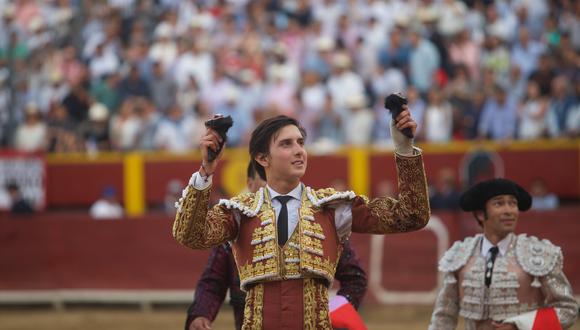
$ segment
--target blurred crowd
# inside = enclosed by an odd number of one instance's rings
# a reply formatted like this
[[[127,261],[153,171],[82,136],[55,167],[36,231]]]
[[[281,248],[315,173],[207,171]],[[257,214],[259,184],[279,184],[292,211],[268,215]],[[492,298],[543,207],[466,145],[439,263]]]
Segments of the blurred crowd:
[[[195,148],[204,130],[204,121],[214,114],[232,115],[235,124],[229,133],[228,146],[244,146],[256,122],[267,116],[282,114],[298,117],[309,132],[309,147],[324,151],[344,145],[388,144],[390,115],[383,107],[384,96],[403,90],[419,126],[416,140],[442,143],[465,139],[492,139],[497,140],[580,137],[580,1],[518,0],[311,0],[0,0],[0,135],[2,147],[24,151],[81,152],[151,150],[182,152]]]

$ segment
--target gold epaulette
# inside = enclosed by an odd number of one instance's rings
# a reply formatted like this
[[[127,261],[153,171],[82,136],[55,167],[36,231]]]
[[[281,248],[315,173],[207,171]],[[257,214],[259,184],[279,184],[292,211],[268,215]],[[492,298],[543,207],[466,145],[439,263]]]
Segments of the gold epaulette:
[[[246,192],[248,193],[243,193],[230,199],[221,199],[218,204],[224,206],[229,209],[236,209],[248,217],[252,217],[256,216],[259,212],[264,200],[264,188],[260,188],[256,193]]]
[[[354,199],[357,195],[352,191],[337,191],[333,188],[326,188],[315,190],[307,186],[307,193],[308,197],[314,206],[318,206],[318,207],[335,202],[346,201]]]

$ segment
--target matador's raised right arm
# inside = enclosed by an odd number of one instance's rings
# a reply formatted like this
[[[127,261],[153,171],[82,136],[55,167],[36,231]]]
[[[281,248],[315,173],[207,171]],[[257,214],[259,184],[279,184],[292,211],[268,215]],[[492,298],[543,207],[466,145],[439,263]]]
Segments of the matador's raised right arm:
[[[173,236],[181,244],[194,249],[203,249],[213,247],[233,239],[237,236],[238,226],[232,211],[222,206],[217,205],[209,210],[209,202],[211,190],[211,182],[205,182],[197,172],[192,177],[188,185],[183,191],[182,198],[176,203],[177,211],[173,227]]]

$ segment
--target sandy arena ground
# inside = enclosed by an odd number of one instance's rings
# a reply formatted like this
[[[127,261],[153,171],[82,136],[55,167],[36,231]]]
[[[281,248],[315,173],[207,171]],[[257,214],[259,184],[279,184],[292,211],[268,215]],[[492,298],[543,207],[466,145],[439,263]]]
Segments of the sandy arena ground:
[[[146,312],[135,310],[101,309],[82,309],[57,312],[49,310],[24,310],[0,309],[0,329],[7,330],[30,330],[34,329],[53,330],[75,330],[79,329],[88,330],[150,330],[183,329],[183,322],[185,310],[181,308],[173,308],[166,310],[157,310]],[[431,306],[406,306],[398,307],[366,308],[361,311],[362,317],[366,321],[369,330],[418,330],[427,328],[431,310]],[[228,330],[233,329],[233,319],[230,306],[224,306],[214,324],[213,329],[222,330]],[[571,329],[580,330],[580,325],[578,321]],[[462,323],[457,329],[462,329]]]

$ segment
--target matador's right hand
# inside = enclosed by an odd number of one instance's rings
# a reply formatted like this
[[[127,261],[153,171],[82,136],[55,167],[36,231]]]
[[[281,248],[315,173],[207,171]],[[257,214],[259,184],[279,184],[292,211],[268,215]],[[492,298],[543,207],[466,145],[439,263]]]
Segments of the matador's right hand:
[[[223,146],[220,151],[220,144],[224,143],[223,138],[214,130],[210,128],[207,128],[205,133],[200,142],[200,149],[202,157],[202,165],[199,173],[203,176],[207,176],[213,174],[217,166],[217,164],[223,153]],[[219,153],[217,157],[211,161],[209,160],[208,149],[209,148],[216,152],[219,151]]]
[[[200,317],[196,317],[190,325],[188,330],[210,330],[211,328],[211,321],[205,317],[199,316]]]

